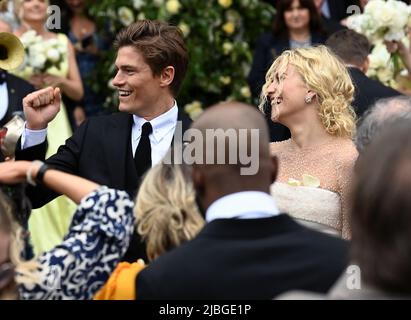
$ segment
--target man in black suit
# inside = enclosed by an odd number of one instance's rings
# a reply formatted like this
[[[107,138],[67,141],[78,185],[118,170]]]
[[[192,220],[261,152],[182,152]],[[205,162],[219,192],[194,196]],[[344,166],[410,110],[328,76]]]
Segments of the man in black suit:
[[[368,78],[366,75],[369,65],[369,61],[368,57],[370,49],[370,43],[366,37],[352,30],[347,29],[338,32],[334,34],[326,41],[326,45],[338,56],[342,59],[347,67],[353,81],[355,88],[355,93],[354,100],[352,104],[357,117],[360,118],[369,107],[379,99],[392,97],[401,95],[401,93],[391,88],[384,85],[379,81]]]
[[[199,206],[204,209],[207,223],[195,239],[177,248],[158,258],[136,276],[136,295],[139,299],[271,299],[282,292],[298,288],[325,293],[342,273],[347,263],[347,243],[341,239],[311,230],[299,224],[287,215],[280,213],[270,193],[270,186],[275,180],[278,168],[277,159],[270,156],[268,129],[263,116],[251,106],[238,103],[226,103],[208,109],[193,125],[197,137],[207,137],[210,131],[226,136],[227,130],[235,130],[239,139],[225,140],[226,162],[222,164],[204,164],[205,160],[216,159],[215,150],[222,150],[206,140],[194,144],[201,154],[192,167],[192,177],[199,201]],[[245,175],[244,162],[233,163],[231,159],[241,159],[245,152],[259,162],[253,175]],[[255,131],[257,139],[252,138]]]
[[[185,114],[179,111],[175,99],[185,75],[188,63],[188,57],[182,33],[178,28],[165,23],[145,20],[131,25],[123,30],[117,35],[115,44],[118,49],[115,65],[118,70],[112,84],[119,89],[119,113],[86,120],[79,128],[54,155],[47,160],[47,164],[57,169],[80,176],[110,187],[127,191],[131,195],[135,194],[140,179],[148,168],[160,161],[170,148],[176,130],[188,128],[191,121]],[[47,144],[45,140],[47,124],[57,115],[60,104],[59,88],[46,88],[30,95],[24,99],[24,109],[27,120],[21,143],[22,149],[17,152],[17,159],[44,159]],[[27,191],[34,207],[40,207],[58,195],[40,186]],[[134,261],[138,258],[145,257],[145,248],[135,236],[129,250],[124,259],[128,261]]]

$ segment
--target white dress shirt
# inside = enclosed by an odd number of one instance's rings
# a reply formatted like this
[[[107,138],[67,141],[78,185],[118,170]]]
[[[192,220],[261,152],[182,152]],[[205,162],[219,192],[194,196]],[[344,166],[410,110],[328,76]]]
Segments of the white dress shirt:
[[[2,120],[6,114],[8,109],[8,103],[9,105],[8,97],[7,84],[6,82],[0,85],[0,120]]]
[[[268,218],[276,216],[280,214],[280,212],[272,196],[263,192],[249,191],[231,194],[223,197],[212,203],[206,212],[206,219],[207,223],[219,219],[247,219]]]
[[[153,130],[149,137],[151,146],[151,152],[152,166],[160,162],[169,150],[174,134],[177,123],[178,109],[176,102],[175,102],[172,108],[168,111],[150,121]],[[133,157],[135,153],[141,137],[142,126],[147,121],[143,118],[133,115],[132,138],[132,145]]]
[[[149,137],[151,145],[151,149],[152,165],[159,163],[165,155],[169,149],[172,141],[177,123],[178,113],[178,107],[175,100],[173,107],[168,111],[150,121],[153,130]],[[47,128],[42,130],[30,130],[25,127],[22,135],[21,144],[22,150],[42,143],[45,141],[47,134]],[[134,156],[136,150],[141,137],[141,129],[143,124],[147,121],[143,118],[133,115],[133,121],[131,139],[133,155]]]

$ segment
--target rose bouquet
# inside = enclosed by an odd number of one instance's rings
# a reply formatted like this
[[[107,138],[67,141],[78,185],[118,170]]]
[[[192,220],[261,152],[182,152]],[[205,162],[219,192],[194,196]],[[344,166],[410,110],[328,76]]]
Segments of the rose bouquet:
[[[395,0],[370,0],[364,8],[364,13],[351,16],[347,19],[347,27],[366,36],[373,45],[374,48],[370,56],[370,69],[369,76],[377,78],[382,82],[389,85],[393,85],[395,81],[393,81],[399,74],[404,66],[402,65],[399,54],[395,52],[391,54],[385,49],[384,41],[403,41],[406,37],[411,20],[411,7],[403,2]]]
[[[53,75],[58,75],[61,63],[63,62],[63,56],[67,50],[66,43],[56,38],[46,40],[37,34],[33,29],[23,34],[20,39],[25,48],[25,58],[24,63],[13,73],[15,73],[23,78],[27,78],[32,75],[46,73]]]

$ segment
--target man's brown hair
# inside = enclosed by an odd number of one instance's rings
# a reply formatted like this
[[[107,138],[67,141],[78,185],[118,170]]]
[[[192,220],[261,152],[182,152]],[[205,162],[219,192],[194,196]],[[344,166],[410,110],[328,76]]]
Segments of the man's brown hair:
[[[366,60],[370,52],[371,46],[367,38],[363,35],[356,32],[348,29],[339,31],[331,35],[325,44],[338,56],[347,64],[352,64],[360,68]]]
[[[117,49],[127,46],[133,47],[143,56],[145,61],[150,67],[155,76],[159,76],[164,69],[168,66],[174,67],[175,71],[174,79],[170,86],[170,90],[175,97],[177,95],[185,76],[188,65],[188,53],[181,30],[177,27],[164,22],[147,20],[143,20],[132,24],[118,33],[115,40],[114,44]]]

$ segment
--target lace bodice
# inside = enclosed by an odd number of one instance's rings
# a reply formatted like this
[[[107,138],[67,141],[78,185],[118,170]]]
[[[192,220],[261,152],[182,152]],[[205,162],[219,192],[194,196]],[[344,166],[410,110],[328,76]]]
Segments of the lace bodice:
[[[298,180],[302,180],[302,175],[307,174],[311,175],[319,179],[321,189],[326,189],[339,195],[340,199],[340,204],[339,221],[332,223],[331,227],[340,229],[339,231],[344,238],[350,238],[350,232],[348,218],[348,207],[347,200],[349,189],[351,182],[353,169],[358,153],[354,145],[351,140],[342,138],[336,138],[326,143],[310,148],[301,149],[296,145],[292,139],[283,142],[273,143],[270,145],[271,153],[279,158],[279,174],[276,182],[287,184],[290,178]],[[321,222],[335,220],[330,217],[318,217],[318,211],[307,207],[306,215],[312,215],[312,221]],[[316,212],[307,212],[313,210]]]

